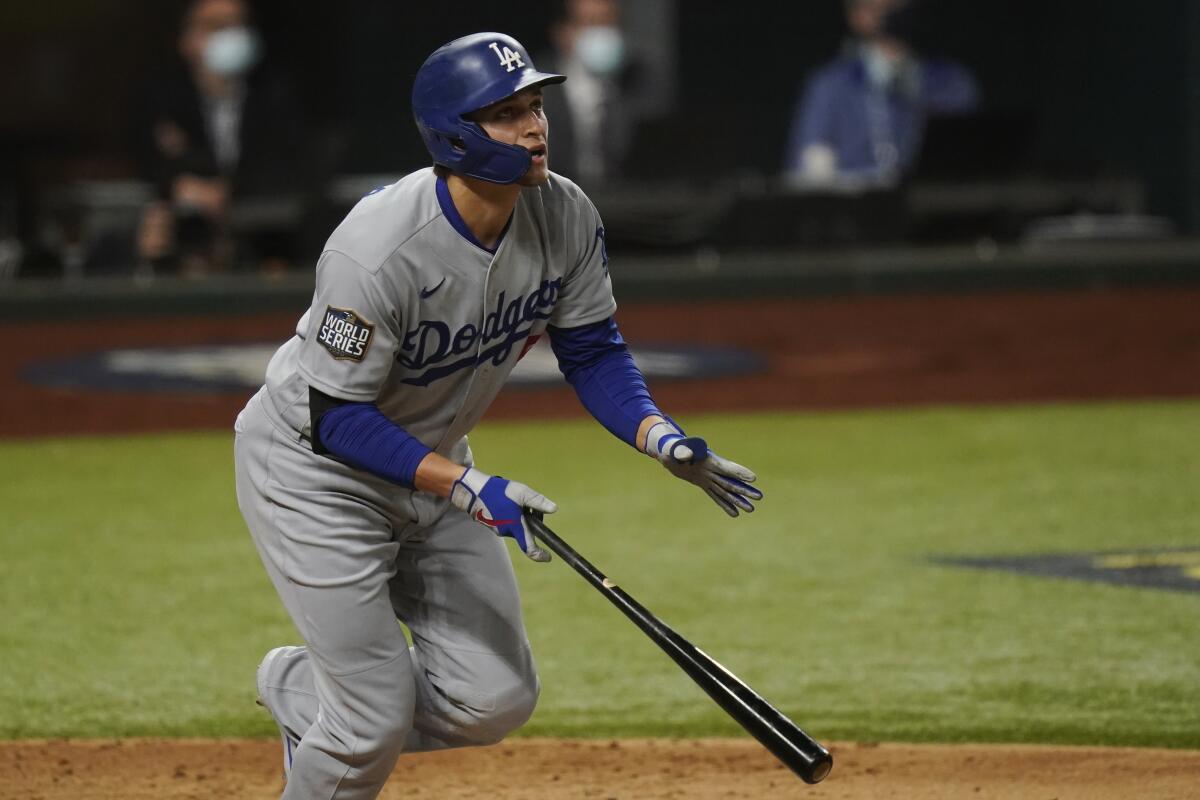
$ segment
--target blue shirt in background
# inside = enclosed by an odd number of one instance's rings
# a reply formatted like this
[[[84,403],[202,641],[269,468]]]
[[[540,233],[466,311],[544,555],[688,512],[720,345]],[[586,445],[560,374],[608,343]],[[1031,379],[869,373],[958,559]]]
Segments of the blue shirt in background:
[[[920,59],[913,61],[886,84],[870,76],[866,50],[835,59],[815,72],[794,110],[784,169],[791,176],[805,176],[804,154],[809,145],[824,144],[834,152],[836,177],[893,180],[913,165],[918,154],[926,119],[929,115],[965,113],[974,110],[979,102],[979,91],[971,74],[961,65],[944,60]]]

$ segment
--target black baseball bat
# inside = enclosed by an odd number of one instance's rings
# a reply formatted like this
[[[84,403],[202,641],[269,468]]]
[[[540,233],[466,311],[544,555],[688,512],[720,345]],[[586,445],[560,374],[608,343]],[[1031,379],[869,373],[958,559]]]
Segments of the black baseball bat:
[[[528,512],[525,517],[536,538],[567,563],[622,612],[665,652],[723,709],[783,763],[807,783],[815,784],[826,778],[832,767],[832,756],[828,750],[726,668],[679,634],[649,611],[587,561],[548,527],[537,512]]]

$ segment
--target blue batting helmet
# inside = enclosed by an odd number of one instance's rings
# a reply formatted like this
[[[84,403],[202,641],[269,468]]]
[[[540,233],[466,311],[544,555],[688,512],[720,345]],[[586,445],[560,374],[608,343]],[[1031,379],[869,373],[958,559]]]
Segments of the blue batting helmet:
[[[414,81],[412,104],[416,124],[434,162],[455,172],[495,183],[508,184],[519,180],[531,166],[531,156],[525,148],[495,141],[477,124],[466,119],[466,115],[511,96],[529,87],[563,82],[566,76],[537,71],[523,46],[513,38],[501,33],[485,32],[459,38],[439,48],[421,66]]]

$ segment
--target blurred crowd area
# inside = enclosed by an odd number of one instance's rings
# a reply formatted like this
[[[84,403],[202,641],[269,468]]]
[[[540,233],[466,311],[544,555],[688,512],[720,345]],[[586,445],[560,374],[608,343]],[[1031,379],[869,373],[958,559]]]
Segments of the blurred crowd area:
[[[429,163],[407,109],[412,77],[429,52],[457,35],[494,28],[524,42],[539,69],[569,75],[564,86],[547,89],[551,168],[581,184],[605,216],[610,248],[623,254],[683,253],[702,250],[914,247],[966,243],[1024,247],[1083,241],[1183,239],[1200,225],[1200,5],[1187,0],[1060,2],[1029,0],[806,0],[802,3],[659,0],[542,0],[507,5],[464,0],[452,6],[363,0],[337,5],[258,0],[60,0],[41,4],[7,3],[0,12],[0,279],[188,276],[309,270],[328,233],[363,193]]]

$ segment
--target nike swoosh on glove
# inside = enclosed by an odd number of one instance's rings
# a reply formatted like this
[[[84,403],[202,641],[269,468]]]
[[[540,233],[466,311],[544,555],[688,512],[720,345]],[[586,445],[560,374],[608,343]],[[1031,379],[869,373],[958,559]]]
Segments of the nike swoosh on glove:
[[[556,504],[522,483],[487,474],[470,466],[453,484],[449,500],[452,504],[498,535],[513,538],[529,558],[538,562],[549,562],[552,555],[540,547],[526,526],[522,509],[529,508],[546,513],[554,513],[557,509]]]
[[[717,505],[731,517],[738,517],[739,511],[754,512],[754,506],[750,501],[760,501],[764,493],[749,484],[756,480],[756,474],[744,466],[720,457],[709,449],[705,440],[699,437],[688,437],[668,422],[659,422],[652,426],[647,435],[646,452],[657,459],[675,476],[699,486]]]

